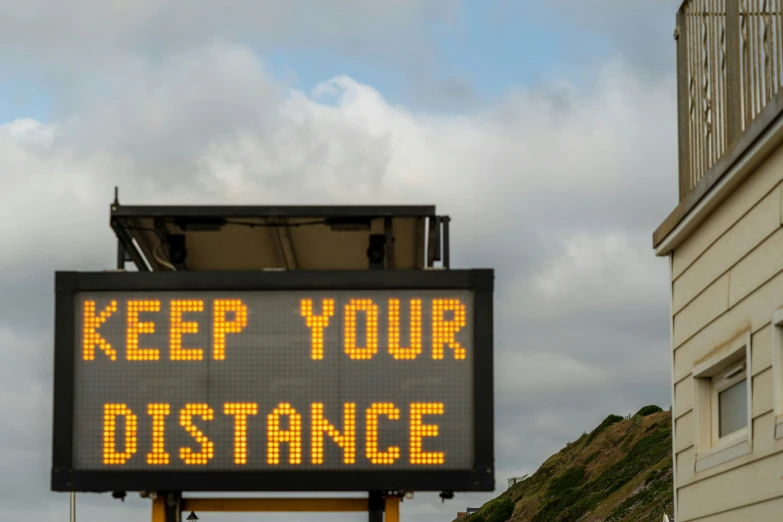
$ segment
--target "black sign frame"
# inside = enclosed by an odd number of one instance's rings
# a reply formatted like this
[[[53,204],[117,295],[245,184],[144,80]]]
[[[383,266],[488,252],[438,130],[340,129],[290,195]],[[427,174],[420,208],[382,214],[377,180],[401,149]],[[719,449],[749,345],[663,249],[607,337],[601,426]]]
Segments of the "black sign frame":
[[[493,315],[494,271],[490,269],[466,270],[421,270],[230,272],[226,271],[184,272],[55,272],[54,382],[51,487],[53,491],[106,492],[113,491],[437,491],[493,491],[495,486],[494,461]],[[197,291],[222,290],[228,291],[331,290],[396,290],[438,289],[471,290],[474,296],[473,419],[474,463],[470,469],[450,470],[317,470],[243,471],[77,470],[73,464],[76,293],[92,291]]]

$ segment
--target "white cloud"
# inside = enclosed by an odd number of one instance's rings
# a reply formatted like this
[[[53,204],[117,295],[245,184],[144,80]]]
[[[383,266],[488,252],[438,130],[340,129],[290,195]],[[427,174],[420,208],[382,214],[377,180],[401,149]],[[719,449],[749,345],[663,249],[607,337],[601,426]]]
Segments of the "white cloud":
[[[461,16],[459,5],[447,0],[411,0],[403,2],[370,2],[350,0],[325,0],[303,4],[284,0],[225,0],[220,2],[196,0],[184,4],[170,0],[127,1],[107,3],[94,0],[76,0],[67,4],[54,4],[44,0],[4,3],[0,20],[0,52],[6,71],[35,71],[36,75],[58,82],[58,90],[75,89],[70,94],[84,94],[83,89],[93,90],[98,76],[101,83],[110,82],[122,70],[122,63],[135,60],[141,55],[152,59],[192,48],[212,38],[246,42],[253,47],[267,49],[274,45],[284,45],[289,51],[314,50],[325,53],[336,53],[371,66],[379,59],[388,64],[393,63],[405,70],[423,72],[436,64],[435,46],[428,33],[433,24],[456,24]]]
[[[581,305],[585,306],[612,299],[623,299],[631,292],[646,298],[650,296],[663,297],[666,293],[665,279],[668,275],[664,263],[649,254],[649,241],[645,237],[625,231],[600,234],[583,230],[560,240],[560,255],[550,260],[534,278],[534,286],[546,302],[561,310],[565,307]]]

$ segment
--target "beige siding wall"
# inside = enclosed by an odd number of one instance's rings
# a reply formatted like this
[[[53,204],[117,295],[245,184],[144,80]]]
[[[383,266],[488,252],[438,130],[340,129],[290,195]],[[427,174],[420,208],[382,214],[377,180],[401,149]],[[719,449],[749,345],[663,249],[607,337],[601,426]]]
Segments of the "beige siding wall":
[[[678,511],[676,521],[783,520],[783,439],[775,439],[774,389],[772,313],[783,305],[783,147],[777,151],[726,200],[713,213],[691,236],[674,251],[672,261],[673,359],[675,454]],[[748,330],[752,332],[751,340],[752,410],[752,453],[696,473],[694,394],[692,372],[694,365],[728,341]]]

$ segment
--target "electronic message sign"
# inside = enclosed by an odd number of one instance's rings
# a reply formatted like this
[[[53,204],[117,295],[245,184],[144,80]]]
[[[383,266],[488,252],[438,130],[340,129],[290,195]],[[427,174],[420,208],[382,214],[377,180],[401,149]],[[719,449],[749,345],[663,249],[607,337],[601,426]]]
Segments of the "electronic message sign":
[[[249,272],[61,273],[56,274],[55,403],[52,489],[85,491],[142,490],[194,491],[203,490],[450,490],[493,490],[492,313],[493,274],[491,270]]]

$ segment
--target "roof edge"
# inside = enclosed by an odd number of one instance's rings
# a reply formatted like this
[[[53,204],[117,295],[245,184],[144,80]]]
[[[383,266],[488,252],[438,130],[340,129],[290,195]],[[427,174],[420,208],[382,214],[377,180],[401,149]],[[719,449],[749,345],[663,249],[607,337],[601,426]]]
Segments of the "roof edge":
[[[661,256],[667,255],[684,241],[688,236],[736,187],[743,180],[783,142],[783,91],[780,91],[766,106],[749,125],[736,141],[709,170],[706,174],[653,233],[652,240],[656,255]]]

